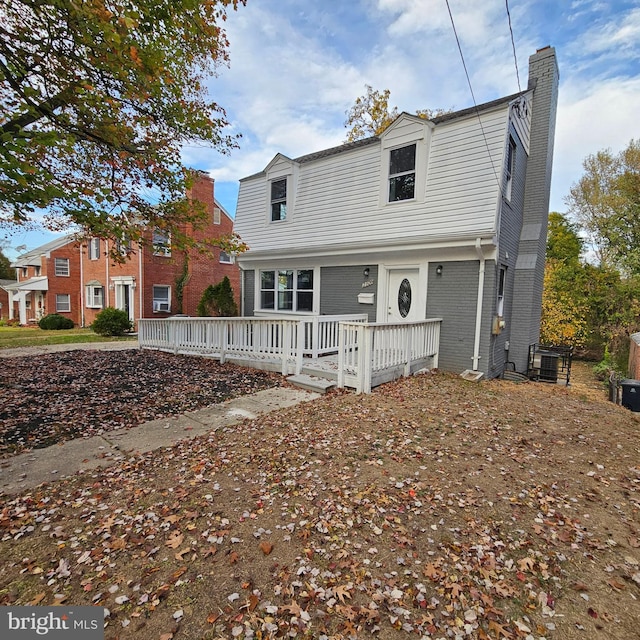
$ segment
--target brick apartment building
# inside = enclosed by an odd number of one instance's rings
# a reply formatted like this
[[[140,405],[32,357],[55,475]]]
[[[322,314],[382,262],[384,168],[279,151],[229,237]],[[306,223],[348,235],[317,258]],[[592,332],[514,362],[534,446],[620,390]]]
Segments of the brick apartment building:
[[[103,308],[114,307],[127,311],[132,322],[142,318],[165,317],[179,313],[194,315],[205,288],[220,281],[226,276],[230,279],[237,304],[241,296],[239,271],[232,257],[216,248],[213,255],[171,250],[170,238],[149,228],[146,233],[147,245],[134,247],[120,242],[119,250],[132,249],[125,263],[114,263],[109,257],[112,242],[98,237],[80,242],[72,236],[65,236],[21,255],[12,265],[16,268],[18,282],[8,286],[10,317],[17,302],[20,324],[36,322],[46,314],[55,313],[71,318],[77,326],[89,326]],[[202,172],[190,191],[190,197],[204,203],[209,217],[208,224],[197,231],[189,230],[199,239],[224,236],[233,232],[233,220],[214,197],[214,181]],[[180,308],[178,291],[182,281],[182,304]]]

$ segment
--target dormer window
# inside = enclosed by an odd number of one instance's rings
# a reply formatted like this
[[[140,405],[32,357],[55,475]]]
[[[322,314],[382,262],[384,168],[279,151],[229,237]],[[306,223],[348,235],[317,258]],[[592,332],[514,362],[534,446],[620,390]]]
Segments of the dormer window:
[[[271,221],[281,221],[286,219],[287,197],[287,178],[271,181]]]
[[[406,146],[390,150],[389,181],[389,202],[399,201],[413,199],[415,195],[416,171],[416,143]]]

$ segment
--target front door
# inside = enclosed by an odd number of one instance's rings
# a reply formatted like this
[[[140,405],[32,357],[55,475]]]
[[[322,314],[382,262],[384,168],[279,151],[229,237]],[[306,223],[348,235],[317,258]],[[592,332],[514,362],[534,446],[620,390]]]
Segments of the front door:
[[[420,320],[424,319],[424,314],[420,314],[419,295],[418,287],[419,281],[419,270],[417,269],[394,269],[389,271],[388,280],[388,322],[407,322]]]
[[[115,284],[116,304],[116,308],[125,311],[132,322],[136,319],[133,316],[133,303],[132,298],[133,288],[129,282],[118,282]]]

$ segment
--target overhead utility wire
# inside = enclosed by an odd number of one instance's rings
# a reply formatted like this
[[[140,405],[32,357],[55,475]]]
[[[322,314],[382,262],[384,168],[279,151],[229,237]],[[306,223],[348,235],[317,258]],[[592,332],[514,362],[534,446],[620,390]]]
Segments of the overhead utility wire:
[[[518,67],[514,37],[512,28],[510,12],[509,7],[508,0],[505,0],[506,9],[511,40],[516,73],[517,82],[518,86],[518,91],[521,92],[521,86]]]
[[[500,185],[500,181],[498,177],[489,146],[482,122],[478,111],[477,104],[466,65],[452,14],[449,3],[449,0],[445,0],[449,14],[454,34],[456,41],[469,87],[479,123],[493,171],[498,185]]]

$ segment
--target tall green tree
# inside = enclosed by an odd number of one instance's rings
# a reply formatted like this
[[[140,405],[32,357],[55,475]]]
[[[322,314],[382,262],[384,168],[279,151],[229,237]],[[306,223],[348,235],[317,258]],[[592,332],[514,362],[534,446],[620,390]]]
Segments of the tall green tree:
[[[589,235],[601,265],[622,270],[627,275],[640,273],[640,141],[631,140],[627,148],[614,155],[610,149],[602,150],[593,155],[589,155],[583,162],[584,174],[571,188],[566,200],[571,214],[580,222]]]
[[[548,227],[546,251],[547,259],[554,259],[564,263],[578,263],[584,249],[584,241],[580,235],[579,225],[570,221],[563,214],[556,212],[550,212],[548,219]]]
[[[0,279],[4,279],[15,280],[16,276],[15,270],[10,266],[10,262],[9,258],[5,254],[0,247]]]
[[[47,212],[44,225],[51,230],[63,230],[73,224],[93,236],[142,240],[142,228],[149,225],[170,231],[174,247],[193,245],[193,238],[181,231],[181,223],[201,224],[205,212],[184,197],[193,176],[181,166],[180,149],[183,144],[197,139],[224,153],[237,145],[237,138],[224,133],[227,123],[224,109],[207,95],[207,82],[228,60],[228,42],[222,27],[228,12],[247,0],[96,0],[5,0],[0,11],[0,222],[27,226],[42,209]]]
[[[366,93],[356,99],[352,107],[347,112],[347,119],[344,126],[350,129],[348,130],[346,142],[353,142],[374,135],[379,135],[399,116],[398,107],[389,107],[390,89],[384,89],[383,91],[375,90],[369,85],[365,85]],[[417,110],[415,114],[424,119],[430,119],[449,112],[443,109],[432,110],[428,109]]]

